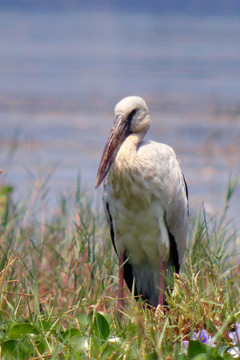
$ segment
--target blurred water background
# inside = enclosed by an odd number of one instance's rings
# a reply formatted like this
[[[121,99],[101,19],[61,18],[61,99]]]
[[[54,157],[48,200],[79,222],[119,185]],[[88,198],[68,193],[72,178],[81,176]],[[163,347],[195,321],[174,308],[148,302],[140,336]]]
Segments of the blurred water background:
[[[94,189],[96,174],[102,151],[113,122],[114,105],[122,98],[129,95],[139,95],[145,99],[150,109],[152,125],[147,138],[166,143],[173,147],[177,153],[189,187],[190,207],[193,212],[198,210],[203,201],[208,212],[214,214],[224,206],[229,176],[239,176],[240,170],[240,10],[216,12],[205,9],[201,11],[177,11],[172,0],[170,9],[140,7],[139,12],[134,8],[107,6],[66,6],[58,9],[56,0],[51,7],[36,7],[37,2],[29,2],[24,5],[0,7],[0,167],[4,172],[0,181],[14,185],[14,197],[23,199],[31,187],[39,187],[47,177],[48,193],[46,197],[50,213],[60,194],[74,189],[77,176],[80,172],[82,187],[94,198],[99,198],[99,192]],[[228,212],[239,226],[240,202],[240,189],[238,185]]]

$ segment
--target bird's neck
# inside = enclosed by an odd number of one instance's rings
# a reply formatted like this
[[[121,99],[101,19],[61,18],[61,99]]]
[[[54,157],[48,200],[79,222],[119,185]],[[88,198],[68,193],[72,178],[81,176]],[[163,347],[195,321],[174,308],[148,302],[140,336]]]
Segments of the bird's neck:
[[[125,181],[127,177],[135,172],[135,162],[137,149],[144,135],[140,133],[135,133],[128,136],[121,146],[113,163],[109,171],[110,179],[114,187],[119,182]]]
[[[135,133],[128,136],[121,146],[119,150],[115,160],[116,166],[121,166],[119,167],[123,169],[132,165],[132,161],[133,162],[136,155],[137,149],[144,135],[143,133]]]
[[[120,198],[126,208],[131,209],[136,206],[136,211],[143,208],[149,201],[143,196],[139,197],[140,189],[142,189],[142,179],[139,175],[142,171],[139,163],[137,160],[137,150],[140,143],[144,135],[139,133],[137,134],[131,134],[124,142],[121,146],[115,159],[109,171],[108,180],[111,186],[115,198]]]

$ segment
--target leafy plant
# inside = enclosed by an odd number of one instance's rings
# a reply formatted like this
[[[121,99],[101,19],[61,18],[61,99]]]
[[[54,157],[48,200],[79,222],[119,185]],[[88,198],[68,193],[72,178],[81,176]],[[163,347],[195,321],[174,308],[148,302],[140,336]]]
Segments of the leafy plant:
[[[40,196],[34,190],[31,196],[23,202],[14,204],[11,197],[12,189],[7,184],[1,193],[8,198],[6,205],[8,209],[0,219],[0,339],[2,359],[143,359],[151,360],[162,359],[172,360],[189,359],[199,360],[204,359],[227,360],[231,358],[231,350],[238,346],[229,335],[240,321],[240,283],[238,235],[226,220],[226,206],[222,217],[208,219],[204,209],[191,220],[189,245],[182,272],[174,278],[174,291],[167,294],[168,309],[148,309],[142,301],[136,302],[133,295],[125,288],[126,304],[121,320],[116,309],[118,265],[103,217],[96,214],[86,194],[81,191],[79,178],[75,193],[62,196],[57,207],[51,216],[47,216],[47,181],[42,181],[38,189]],[[213,339],[214,347],[201,341],[204,336],[193,339],[194,332],[200,334],[203,330]],[[227,194],[227,207],[233,192],[233,184]],[[35,201],[40,212],[32,209]],[[188,347],[183,346],[188,341]]]

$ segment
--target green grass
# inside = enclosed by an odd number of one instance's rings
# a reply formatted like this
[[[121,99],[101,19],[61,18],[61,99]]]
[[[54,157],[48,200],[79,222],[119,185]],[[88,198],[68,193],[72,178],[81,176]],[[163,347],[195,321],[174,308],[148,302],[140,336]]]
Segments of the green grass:
[[[78,185],[74,197],[62,197],[54,214],[50,219],[46,215],[43,195],[41,211],[31,213],[32,196],[24,203],[14,204],[11,196],[12,188],[4,185],[0,190],[0,331],[1,359],[170,359],[230,359],[227,349],[232,345],[227,333],[234,330],[235,323],[240,321],[240,290],[239,243],[239,239],[230,224],[226,223],[226,212],[236,183],[230,181],[223,215],[209,220],[202,208],[199,215],[190,220],[190,236],[188,249],[180,276],[174,276],[174,292],[168,296],[168,311],[146,309],[142,303],[135,302],[133,295],[126,290],[126,304],[124,313],[121,320],[116,310],[117,299],[118,269],[117,261],[103,216],[99,216],[93,211],[86,194],[82,194]],[[212,348],[197,341],[190,341],[188,352],[184,351],[183,340],[190,340],[193,332],[205,329],[214,339],[216,346]]]

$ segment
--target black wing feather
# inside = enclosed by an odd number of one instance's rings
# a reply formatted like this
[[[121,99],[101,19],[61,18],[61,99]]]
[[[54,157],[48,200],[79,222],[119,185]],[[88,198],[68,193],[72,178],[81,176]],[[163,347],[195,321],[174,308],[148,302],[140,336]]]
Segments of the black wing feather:
[[[127,285],[130,291],[132,291],[133,283],[133,279],[134,279],[133,275],[133,271],[132,266],[128,260],[124,252],[124,278]],[[115,243],[115,238],[113,224],[112,218],[109,207],[109,203],[106,203],[106,208],[108,215],[109,222],[110,228],[110,233],[113,246],[116,253],[118,256],[118,254]],[[137,287],[135,282],[134,293],[137,297],[139,295]]]
[[[116,253],[117,254],[118,254],[117,251],[115,243],[115,237],[114,233],[113,224],[112,218],[109,208],[109,203],[106,203],[106,209],[108,214],[110,229],[110,233],[113,246]]]
[[[180,269],[179,258],[177,247],[177,245],[174,236],[168,231],[170,243],[170,257],[173,263],[174,269],[176,273],[179,273]]]

